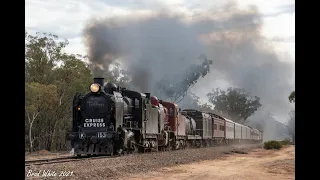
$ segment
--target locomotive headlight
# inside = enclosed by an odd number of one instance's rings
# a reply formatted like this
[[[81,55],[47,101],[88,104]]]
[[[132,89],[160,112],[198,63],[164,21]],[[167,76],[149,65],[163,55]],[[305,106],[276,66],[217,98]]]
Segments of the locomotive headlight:
[[[95,83],[90,86],[90,91],[95,93],[99,91],[100,90],[100,86],[97,84]]]

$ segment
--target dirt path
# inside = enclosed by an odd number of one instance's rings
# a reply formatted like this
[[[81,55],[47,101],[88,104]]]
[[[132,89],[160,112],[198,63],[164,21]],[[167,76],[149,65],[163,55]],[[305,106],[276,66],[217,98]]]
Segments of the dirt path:
[[[191,180],[195,179],[200,180],[270,180],[295,179],[295,149],[293,145],[279,150],[271,150],[257,149],[246,154],[234,154],[215,160],[205,161],[184,165],[177,166],[169,168],[163,168],[157,171],[149,172],[145,174],[136,174],[122,179],[123,179],[141,180],[139,179],[148,180]]]

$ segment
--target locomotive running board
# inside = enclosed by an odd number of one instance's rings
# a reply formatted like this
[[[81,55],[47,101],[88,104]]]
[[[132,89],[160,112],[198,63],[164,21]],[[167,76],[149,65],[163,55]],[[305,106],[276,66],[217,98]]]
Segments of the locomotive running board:
[[[188,137],[187,135],[188,139],[202,139],[201,136],[197,135],[196,136],[192,135],[188,135]]]

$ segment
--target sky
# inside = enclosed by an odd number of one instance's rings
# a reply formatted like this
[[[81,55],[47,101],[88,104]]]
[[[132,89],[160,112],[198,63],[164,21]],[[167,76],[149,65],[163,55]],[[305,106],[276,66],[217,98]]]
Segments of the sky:
[[[227,0],[203,0],[199,1],[193,0],[107,0],[32,0],[26,0],[26,15],[25,23],[26,29],[29,33],[42,32],[52,33],[68,40],[70,44],[66,49],[67,53],[86,54],[86,50],[83,40],[82,32],[87,22],[92,18],[100,18],[127,15],[134,12],[142,15],[151,13],[155,10],[162,9],[173,12],[177,12],[192,15],[208,10],[208,7],[214,7],[218,8],[228,2]],[[255,5],[263,16],[263,24],[261,32],[266,38],[270,40],[269,43],[273,45],[279,56],[279,61],[287,61],[294,64],[295,58],[295,1],[291,0],[235,0],[239,8],[245,8],[251,5]],[[283,122],[287,121],[287,112],[275,114],[279,121]],[[225,88],[229,86],[228,82],[221,81],[217,82],[221,88]],[[205,99],[206,92],[197,91],[200,98]],[[292,80],[294,83],[294,76]]]

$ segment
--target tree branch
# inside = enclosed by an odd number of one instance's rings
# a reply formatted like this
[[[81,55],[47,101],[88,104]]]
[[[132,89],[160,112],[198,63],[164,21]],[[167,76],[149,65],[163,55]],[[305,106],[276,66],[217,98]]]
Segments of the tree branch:
[[[33,123],[37,116],[38,116],[39,112],[35,113],[37,114],[33,114],[33,118],[31,123]]]
[[[27,115],[29,124],[31,123],[30,120],[31,122],[30,117],[28,110],[26,110]]]

